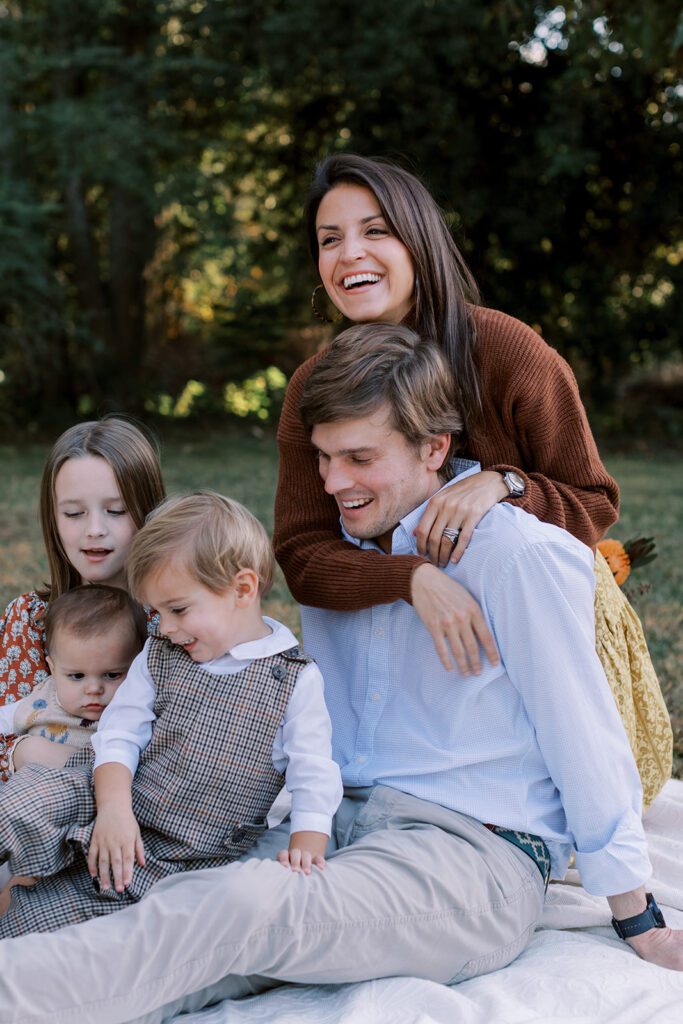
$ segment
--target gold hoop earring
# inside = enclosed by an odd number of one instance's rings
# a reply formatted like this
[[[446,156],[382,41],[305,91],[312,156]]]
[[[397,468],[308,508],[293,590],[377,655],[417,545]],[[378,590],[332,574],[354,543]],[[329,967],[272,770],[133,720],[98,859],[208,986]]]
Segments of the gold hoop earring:
[[[333,323],[338,322],[343,319],[343,314],[338,311],[336,317],[330,317],[324,313],[321,313],[317,307],[316,302],[316,298],[317,294],[321,289],[324,290],[324,286],[320,284],[314,288],[311,297],[311,306],[314,317],[325,323]]]

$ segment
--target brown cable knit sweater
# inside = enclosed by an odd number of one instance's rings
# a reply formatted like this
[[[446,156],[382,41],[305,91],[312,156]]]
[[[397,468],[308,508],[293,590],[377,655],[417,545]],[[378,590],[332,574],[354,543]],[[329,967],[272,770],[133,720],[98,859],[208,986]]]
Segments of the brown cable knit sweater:
[[[587,544],[593,547],[618,516],[618,488],[601,463],[572,371],[566,362],[529,327],[502,312],[478,307],[472,310],[477,332],[476,348],[483,400],[483,428],[471,437],[463,454],[480,462],[483,469],[516,470],[525,478],[526,496],[513,501],[542,520],[565,528]],[[288,388],[278,430],[280,464],[275,509],[274,549],[293,596],[301,603],[345,612],[403,599],[409,602],[412,571],[426,560],[416,556],[404,555],[387,558],[376,551],[363,551],[340,539],[339,513],[335,500],[324,492],[310,438],[301,421],[298,408],[304,385],[319,355],[313,356],[296,371]]]

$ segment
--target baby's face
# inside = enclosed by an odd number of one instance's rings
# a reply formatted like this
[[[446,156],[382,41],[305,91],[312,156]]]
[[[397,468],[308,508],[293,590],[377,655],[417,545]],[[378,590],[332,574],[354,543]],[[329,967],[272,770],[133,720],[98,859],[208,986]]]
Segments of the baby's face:
[[[87,637],[75,635],[66,628],[61,628],[53,635],[50,655],[47,660],[55,683],[58,700],[64,710],[77,717],[90,721],[98,721],[125,677],[132,661],[139,648],[134,639],[132,629],[123,628],[113,629],[108,633]]]

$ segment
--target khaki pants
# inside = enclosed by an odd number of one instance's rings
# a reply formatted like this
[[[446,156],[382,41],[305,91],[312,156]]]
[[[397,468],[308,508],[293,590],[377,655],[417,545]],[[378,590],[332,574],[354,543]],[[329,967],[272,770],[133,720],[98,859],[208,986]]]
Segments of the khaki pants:
[[[27,936],[2,942],[0,982],[0,1024],[116,1024],[121,1021],[158,1024],[184,1009],[188,1012],[224,998],[239,998],[281,982],[338,983],[401,975],[415,976],[443,983],[462,980],[500,968],[514,959],[527,945],[542,911],[544,886],[536,864],[524,853],[471,818],[388,788],[349,791],[336,816],[326,869],[306,877],[294,874],[272,859],[287,844],[287,825],[271,830],[249,856],[227,867],[175,876],[158,883],[140,903],[121,912],[48,934]]]

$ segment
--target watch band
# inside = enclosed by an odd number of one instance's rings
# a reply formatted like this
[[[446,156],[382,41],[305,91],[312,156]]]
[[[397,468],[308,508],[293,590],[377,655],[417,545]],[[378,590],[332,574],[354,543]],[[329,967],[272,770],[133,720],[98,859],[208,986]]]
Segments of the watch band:
[[[613,917],[611,923],[618,936],[622,939],[630,938],[655,928],[662,928],[667,927],[662,913],[651,893],[646,893],[647,903],[645,911],[638,915],[625,919],[617,920]]]

